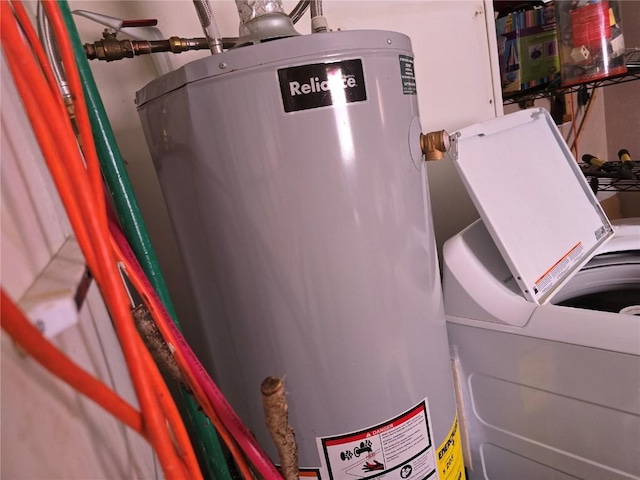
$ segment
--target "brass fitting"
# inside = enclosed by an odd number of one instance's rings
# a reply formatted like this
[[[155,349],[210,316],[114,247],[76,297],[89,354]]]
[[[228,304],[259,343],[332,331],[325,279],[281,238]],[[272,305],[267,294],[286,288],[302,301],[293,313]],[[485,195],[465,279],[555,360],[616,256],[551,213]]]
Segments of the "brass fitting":
[[[166,52],[179,53],[191,50],[209,49],[209,44],[206,38],[187,38],[173,37],[163,40],[127,40],[129,39],[117,40],[115,32],[105,31],[103,34],[103,39],[83,46],[88,59],[91,60],[96,59],[110,61],[119,60],[125,58],[132,58],[135,56],[161,52]],[[226,39],[223,43],[223,47],[229,48],[235,44],[235,39]]]
[[[96,59],[109,61],[118,60],[125,58],[134,58],[134,51],[133,46],[130,40],[118,40],[115,33],[107,31],[103,32],[103,40],[96,41],[92,44],[85,44],[84,47],[87,58],[91,60]]]
[[[134,58],[133,47],[130,40],[118,40],[115,33],[106,31],[102,34],[103,39],[92,43],[88,43],[83,46],[89,60],[96,58],[99,60],[105,60],[108,62],[115,60],[119,60],[123,58]]]
[[[192,50],[196,50],[209,49],[209,45],[206,38],[184,38],[173,36],[168,39],[169,51],[176,54]],[[148,42],[158,45],[154,51],[167,51],[165,50],[160,50],[160,42],[156,41],[157,42]]]
[[[444,130],[433,132],[420,135],[420,143],[421,149],[427,161],[438,160],[444,159],[444,154],[449,150],[450,146],[448,133]]]

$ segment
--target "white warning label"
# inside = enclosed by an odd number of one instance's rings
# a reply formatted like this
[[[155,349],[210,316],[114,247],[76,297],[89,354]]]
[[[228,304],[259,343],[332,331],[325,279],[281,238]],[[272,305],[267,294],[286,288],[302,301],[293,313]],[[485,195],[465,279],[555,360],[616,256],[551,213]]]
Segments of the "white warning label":
[[[425,400],[410,410],[386,422],[358,431],[331,437],[318,438],[318,444],[328,478],[333,480],[362,479],[376,478],[390,480],[423,480],[427,478],[438,479],[427,403]]]

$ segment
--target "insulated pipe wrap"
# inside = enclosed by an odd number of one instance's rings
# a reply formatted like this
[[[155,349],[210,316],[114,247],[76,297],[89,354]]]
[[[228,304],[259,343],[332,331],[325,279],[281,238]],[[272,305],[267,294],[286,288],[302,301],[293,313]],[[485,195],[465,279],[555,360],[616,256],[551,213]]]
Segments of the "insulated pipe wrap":
[[[269,13],[286,13],[280,0],[236,0],[237,7],[241,22],[245,23],[253,19]]]
[[[248,30],[245,26],[245,24],[254,19],[267,14],[276,13],[285,13],[281,0],[236,0],[237,8],[240,19],[239,32],[240,37],[250,34]]]

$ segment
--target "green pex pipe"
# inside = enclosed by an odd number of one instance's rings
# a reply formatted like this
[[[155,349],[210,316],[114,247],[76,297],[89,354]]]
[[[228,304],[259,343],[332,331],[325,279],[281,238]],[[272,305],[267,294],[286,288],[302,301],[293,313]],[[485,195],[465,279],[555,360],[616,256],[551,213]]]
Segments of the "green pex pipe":
[[[72,43],[78,68],[83,85],[83,89],[102,172],[114,204],[119,221],[128,240],[141,266],[176,325],[179,327],[179,322],[150,239],[110,124],[87,59],[67,1],[59,0],[58,3]],[[200,460],[205,465],[210,478],[217,480],[231,480],[231,476],[215,429],[208,418],[199,409],[193,398],[181,389],[182,397],[186,404],[190,422],[200,443]]]

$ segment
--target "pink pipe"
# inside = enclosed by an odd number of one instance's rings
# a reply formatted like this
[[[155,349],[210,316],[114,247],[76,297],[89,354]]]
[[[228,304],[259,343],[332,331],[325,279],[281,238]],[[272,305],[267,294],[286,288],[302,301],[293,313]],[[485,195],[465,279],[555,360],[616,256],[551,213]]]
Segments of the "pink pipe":
[[[233,409],[192,350],[171,318],[145,275],[119,226],[111,217],[109,223],[109,229],[122,253],[127,259],[137,275],[141,278],[148,290],[153,296],[162,313],[161,318],[155,320],[163,323],[174,337],[174,347],[181,352],[188,366],[223,423],[250,461],[261,475],[267,480],[282,480],[282,476]]]

